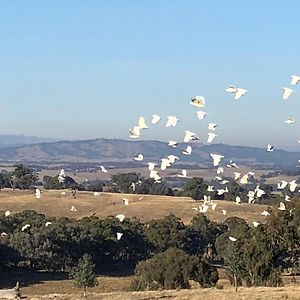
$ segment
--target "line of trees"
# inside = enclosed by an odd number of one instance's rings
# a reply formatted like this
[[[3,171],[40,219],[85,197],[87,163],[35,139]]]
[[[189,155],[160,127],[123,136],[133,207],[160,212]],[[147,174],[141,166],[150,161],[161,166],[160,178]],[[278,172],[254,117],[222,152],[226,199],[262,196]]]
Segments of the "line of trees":
[[[118,193],[145,194],[176,196],[188,196],[195,200],[203,199],[204,195],[210,195],[213,199],[234,201],[238,195],[243,202],[247,202],[248,198],[247,194],[249,190],[254,190],[257,184],[266,192],[257,201],[260,203],[273,203],[277,201],[282,200],[285,194],[292,196],[287,186],[281,193],[281,197],[272,193],[276,187],[259,182],[252,178],[252,183],[247,185],[239,185],[236,181],[231,178],[222,178],[227,180],[226,186],[216,179],[206,183],[203,178],[195,177],[189,179],[185,179],[185,183],[182,188],[171,188],[167,180],[163,180],[158,184],[153,178],[145,178],[135,172],[112,175],[110,181],[105,183],[100,180],[88,181],[82,183],[78,183],[70,176],[65,176],[64,182],[59,181],[58,175],[54,176],[45,175],[40,183],[38,180],[38,173],[22,164],[14,165],[14,170],[10,172],[4,171],[0,172],[0,189],[7,187],[15,189],[27,189],[34,188],[38,185],[43,185],[44,189],[76,189],[80,191],[90,191],[99,192],[103,191],[103,188],[106,184],[106,190]],[[228,192],[218,196],[217,190],[226,187],[228,188]],[[213,185],[215,192],[210,192],[207,191],[208,185]]]
[[[210,286],[216,284],[218,276],[215,264],[223,265],[226,270],[230,280],[236,287],[240,285],[255,286],[277,286],[282,284],[280,275],[283,270],[289,268],[294,272],[299,268],[300,240],[300,201],[294,200],[287,204],[287,211],[272,212],[266,224],[261,224],[257,228],[251,227],[242,219],[236,217],[232,217],[219,224],[209,220],[203,215],[198,215],[194,217],[189,225],[185,225],[181,220],[173,215],[143,223],[136,219],[126,219],[122,222],[113,217],[102,220],[94,216],[79,220],[64,218],[50,218],[32,211],[26,211],[5,217],[4,212],[0,212],[0,269],[24,267],[35,270],[62,271],[69,271],[77,265],[79,259],[88,254],[99,273],[103,265],[109,265],[134,266],[138,278],[134,285],[136,289],[177,288],[189,287],[188,283],[190,279],[197,281],[202,286]],[[30,227],[22,231],[21,228],[27,223]],[[124,233],[121,239],[117,239],[117,233]],[[236,238],[236,242],[230,241],[229,236]]]

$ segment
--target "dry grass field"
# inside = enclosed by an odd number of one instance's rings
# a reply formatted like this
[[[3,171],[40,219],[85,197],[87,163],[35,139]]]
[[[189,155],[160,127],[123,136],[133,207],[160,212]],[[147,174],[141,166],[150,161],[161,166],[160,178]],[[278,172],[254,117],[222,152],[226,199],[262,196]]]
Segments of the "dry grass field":
[[[285,287],[283,288],[242,288],[236,293],[233,288],[226,290],[209,289],[187,290],[175,290],[161,291],[133,292],[101,293],[103,294],[95,293],[91,293],[86,299],[93,300],[141,300],[164,299],[191,300],[259,300],[300,300],[300,287]],[[70,300],[85,299],[79,294],[65,295],[53,294],[45,296],[34,296],[27,298],[31,300],[47,299]]]
[[[195,285],[189,290],[150,291],[136,292],[130,291],[131,287],[131,283],[134,276],[120,277],[114,277],[102,276],[98,278],[99,286],[89,289],[89,291],[87,299],[94,300],[101,299],[124,300],[128,299],[133,300],[168,299],[179,299],[194,300],[198,299],[213,300],[223,300],[227,299],[234,300],[251,300],[262,299],[267,300],[271,299],[282,300],[293,300],[300,299],[300,284],[292,285],[290,277],[284,277],[285,286],[276,288],[259,287],[255,288],[248,288],[240,287],[236,293],[231,285],[230,286],[221,269],[219,284],[220,288],[202,289]],[[56,280],[47,278],[47,276],[41,275],[38,283],[31,284],[25,287],[20,286],[22,294],[27,296],[29,300],[48,299],[71,300],[80,299],[84,299],[81,290],[75,287],[72,280]]]
[[[78,192],[75,200],[72,197],[70,191],[66,191],[66,195],[61,195],[61,191],[47,190],[42,191],[42,195],[40,199],[35,198],[34,192],[30,191],[8,190],[2,190],[0,193],[0,210],[10,210],[12,214],[26,210],[33,210],[51,217],[70,217],[78,219],[93,214],[101,218],[109,216],[114,216],[121,213],[128,217],[136,217],[143,221],[161,218],[169,214],[173,214],[180,218],[183,222],[188,223],[198,212],[192,209],[198,207],[202,202],[196,202],[187,197],[177,197],[144,195],[123,194],[113,193],[101,193],[99,197],[94,197],[92,192]],[[236,205],[235,202],[217,200],[218,205],[215,211],[209,210],[205,215],[212,220],[220,222],[229,217],[236,216],[243,218],[249,222],[258,221],[263,223],[266,219],[260,213],[268,207],[264,205],[248,204]],[[128,206],[124,205],[123,198],[127,198],[130,201]],[[76,207],[77,211],[73,213],[70,209],[73,204]],[[226,215],[222,215],[222,209],[228,210]]]

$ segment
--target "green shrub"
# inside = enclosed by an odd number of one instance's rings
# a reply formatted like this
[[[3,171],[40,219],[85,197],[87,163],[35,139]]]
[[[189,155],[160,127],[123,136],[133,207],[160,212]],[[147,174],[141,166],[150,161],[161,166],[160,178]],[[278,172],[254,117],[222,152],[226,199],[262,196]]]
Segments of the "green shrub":
[[[146,261],[139,262],[135,270],[136,275],[139,276],[138,280],[134,284],[135,288],[139,290],[144,289],[154,290],[159,289],[167,289],[190,288],[189,280],[194,280],[200,283],[201,286],[210,286],[215,284],[218,280],[218,274],[216,269],[211,267],[206,263],[202,261],[197,257],[188,255],[182,250],[175,248],[170,248],[166,251],[156,255],[152,258]]]

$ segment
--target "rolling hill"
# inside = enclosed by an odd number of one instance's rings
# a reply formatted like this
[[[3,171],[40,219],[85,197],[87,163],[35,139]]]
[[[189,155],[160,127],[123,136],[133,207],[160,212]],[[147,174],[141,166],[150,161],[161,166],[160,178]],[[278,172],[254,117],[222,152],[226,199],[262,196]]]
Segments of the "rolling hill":
[[[146,161],[158,161],[171,153],[180,157],[182,163],[211,165],[212,161],[209,153],[218,153],[224,155],[226,161],[233,160],[240,164],[253,166],[257,165],[266,166],[296,166],[300,157],[300,152],[292,152],[276,149],[272,152],[268,152],[264,149],[252,147],[237,146],[222,144],[216,144],[206,145],[196,142],[192,142],[193,150],[191,155],[183,155],[182,151],[186,146],[186,144],[180,144],[174,149],[169,147],[166,142],[156,141],[131,141],[116,139],[94,139],[90,140],[66,141],[36,143],[27,145],[4,147],[0,148],[0,162],[22,162],[26,163],[43,162],[50,162],[48,163],[60,162],[133,162],[133,156],[139,153],[143,153]]]
[[[67,217],[79,219],[93,214],[101,218],[105,218],[109,216],[115,216],[121,213],[130,218],[136,217],[144,222],[153,219],[158,219],[168,215],[173,214],[178,217],[185,223],[189,223],[192,218],[197,215],[197,211],[192,209],[200,206],[203,202],[196,202],[188,197],[175,197],[155,195],[122,194],[118,193],[101,193],[100,196],[94,197],[92,192],[78,192],[76,199],[72,198],[71,192],[66,190],[66,195],[61,195],[61,190],[43,190],[40,201],[38,201],[32,191],[23,191],[6,189],[1,192],[0,196],[1,210],[9,210],[12,214],[26,210],[33,210],[51,217]],[[217,208],[214,212],[210,209],[204,214],[210,219],[214,221],[221,222],[229,217],[238,216],[250,223],[254,221],[265,222],[267,217],[262,216],[261,212],[267,209],[268,205],[243,203],[242,205],[236,205],[235,201],[216,200]],[[124,205],[123,198],[127,198],[130,201],[128,206]],[[71,205],[75,205],[77,212],[70,211]],[[226,216],[223,215],[222,209],[228,210]]]
[[[21,135],[14,135],[4,134],[0,134],[0,148],[15,147],[27,145],[35,143],[52,142],[54,141],[54,139],[48,138],[31,136]]]

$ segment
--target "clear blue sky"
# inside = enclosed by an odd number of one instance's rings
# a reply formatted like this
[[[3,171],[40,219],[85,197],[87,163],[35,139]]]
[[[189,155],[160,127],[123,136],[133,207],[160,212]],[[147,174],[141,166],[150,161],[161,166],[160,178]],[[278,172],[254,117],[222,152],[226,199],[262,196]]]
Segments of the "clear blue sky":
[[[181,139],[185,129],[195,130],[204,142],[207,135],[207,122],[219,123],[216,142],[260,146],[272,143],[281,148],[300,149],[300,127],[283,124],[289,115],[300,122],[300,85],[295,87],[295,92],[286,103],[282,98],[282,88],[289,85],[291,74],[300,74],[300,58],[299,19],[300,1],[265,0],[191,1],[145,1],[141,0],[115,1],[42,0],[30,1],[8,1],[0,0],[0,94],[1,106],[0,133],[13,133],[69,139],[79,139],[99,137],[128,138],[128,129],[134,125],[141,114],[148,120],[154,112],[164,117],[173,114],[182,120],[178,128],[166,129],[162,124],[144,134],[144,139]],[[189,99],[195,95],[203,95],[206,99],[209,118],[201,123],[196,117],[196,108],[189,105]],[[248,89],[248,94],[238,101],[223,91],[230,83]]]

